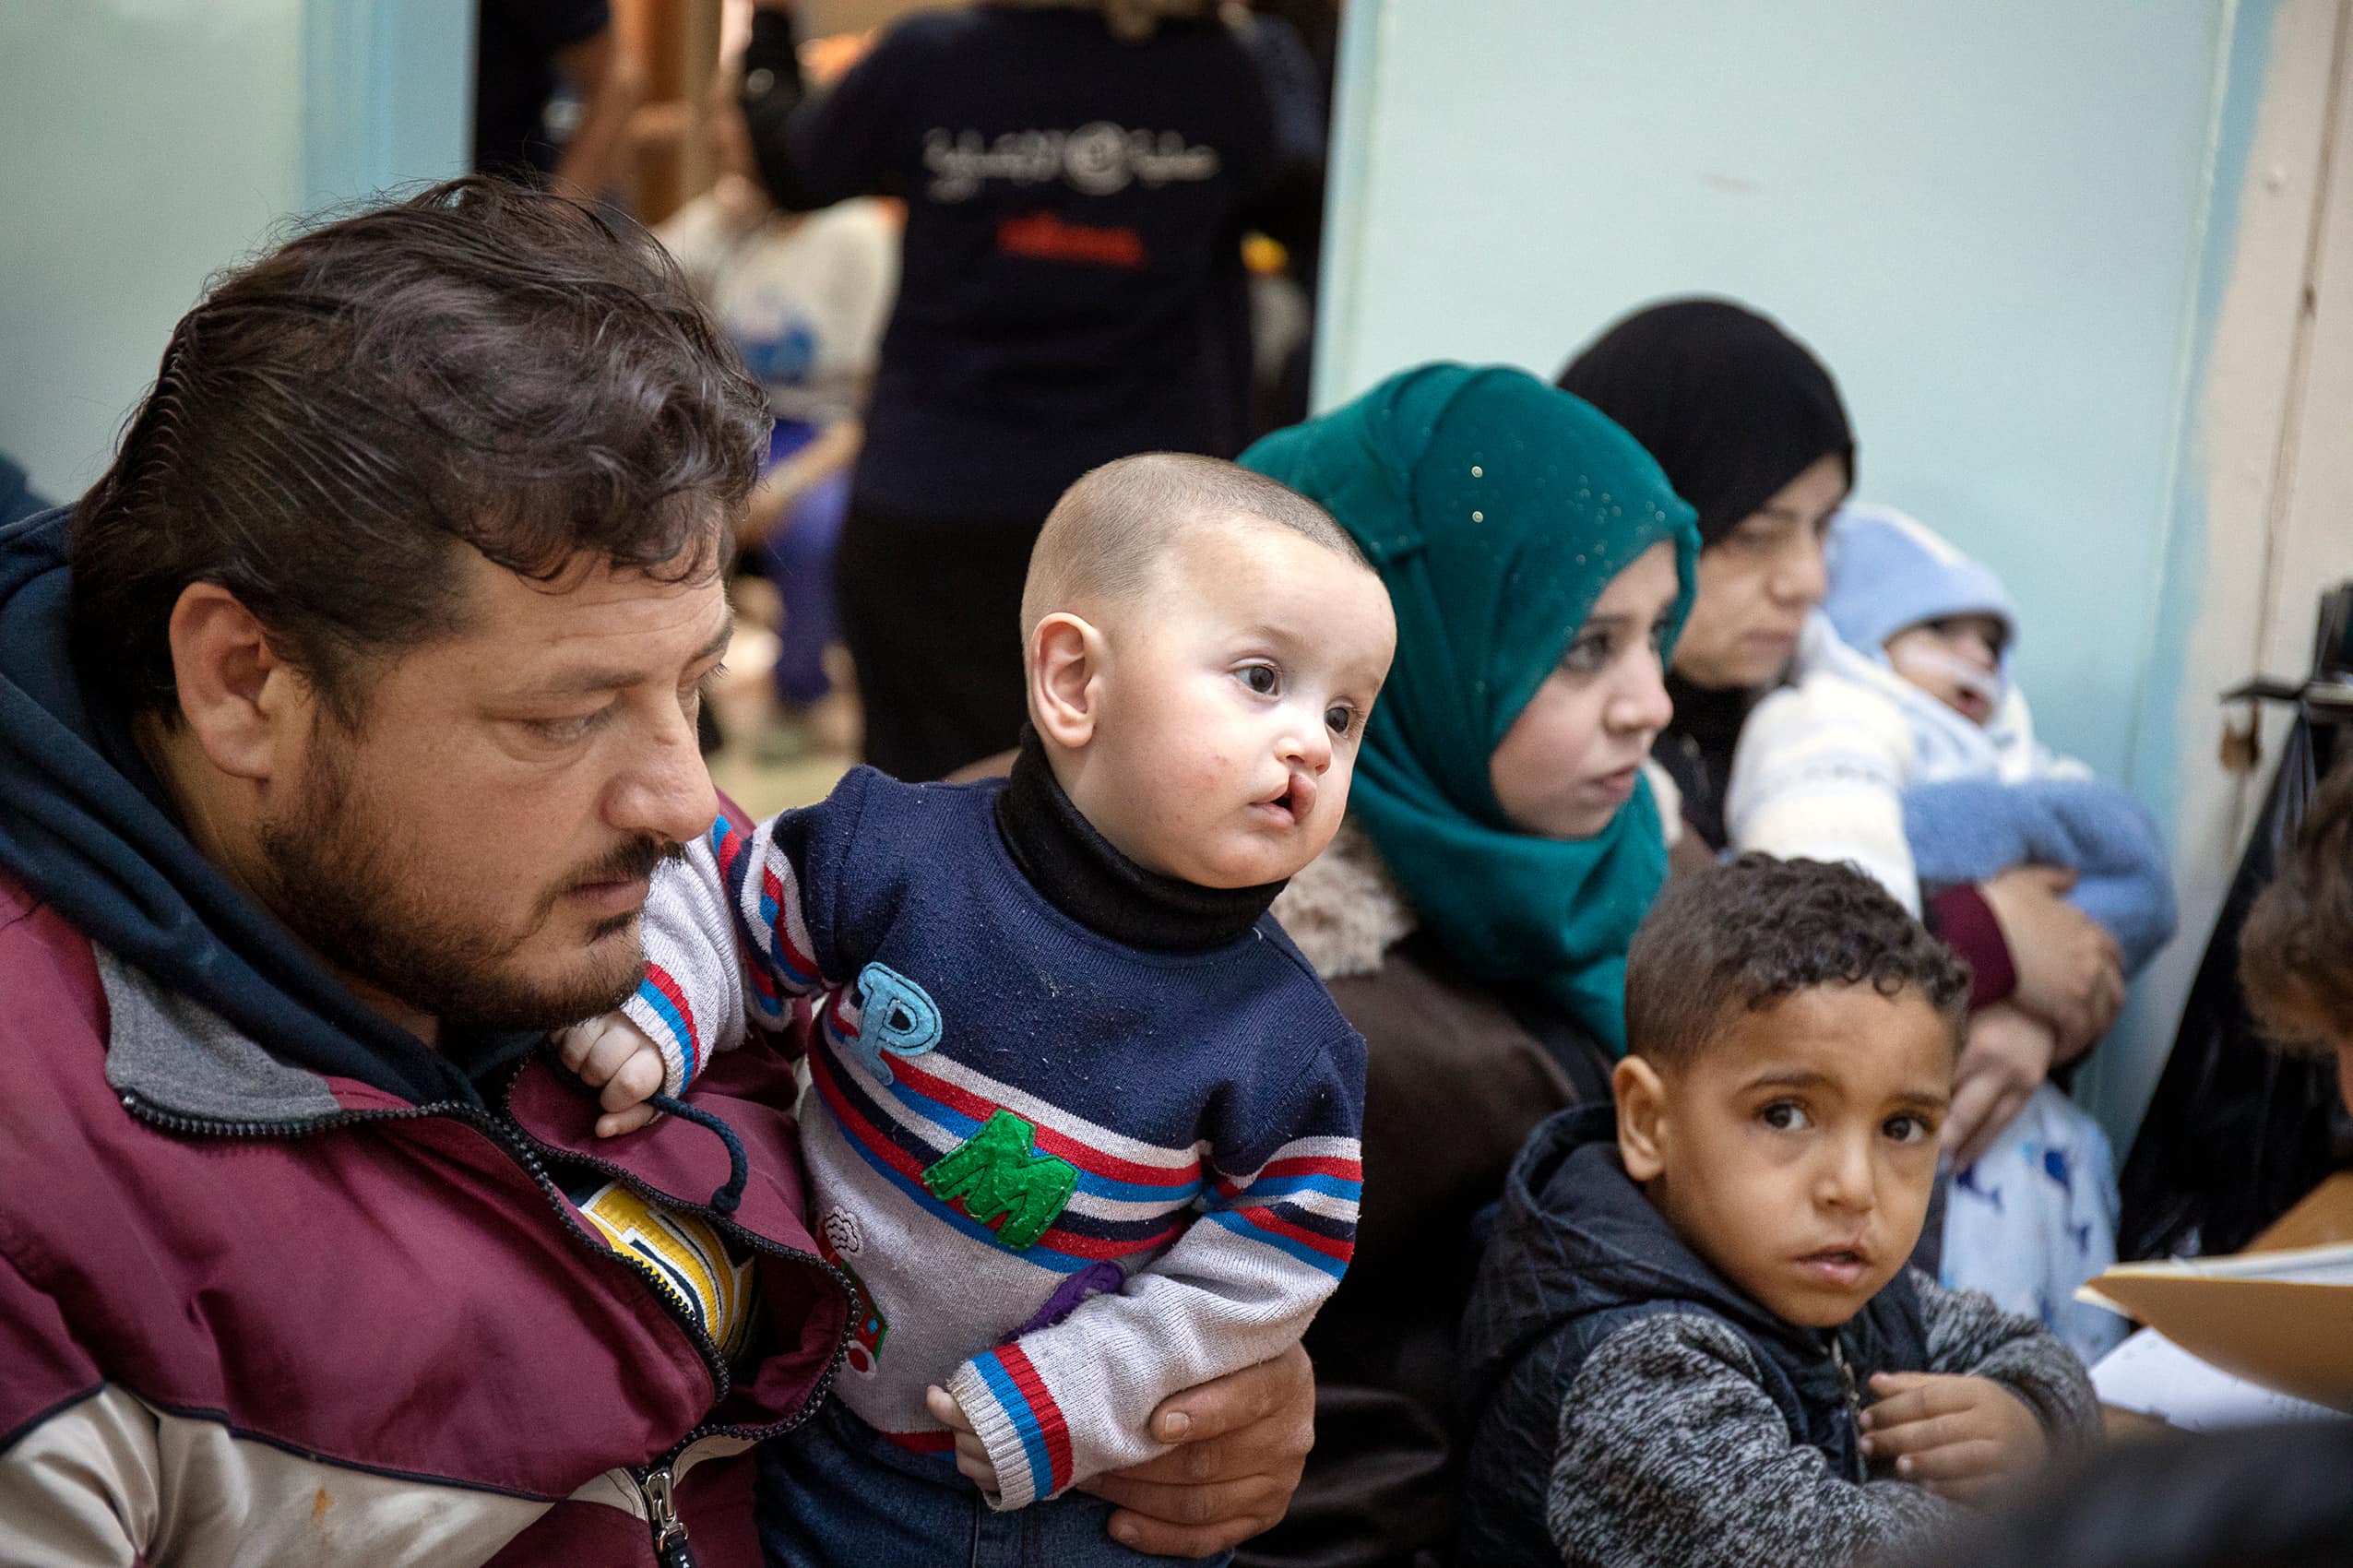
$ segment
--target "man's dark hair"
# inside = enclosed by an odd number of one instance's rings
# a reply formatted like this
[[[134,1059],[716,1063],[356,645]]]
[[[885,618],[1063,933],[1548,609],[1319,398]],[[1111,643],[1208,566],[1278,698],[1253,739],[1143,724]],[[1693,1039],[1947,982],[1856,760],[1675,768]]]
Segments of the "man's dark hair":
[[[2239,975],[2251,1011],[2265,1032],[2288,1046],[2353,1040],[2353,755],[2347,756],[2320,785],[2306,810],[2293,847],[2283,855],[2274,880],[2252,904],[2240,933]]]
[[[177,713],[168,622],[187,586],[213,582],[233,593],[340,720],[356,723],[367,677],[385,659],[465,628],[461,576],[466,547],[531,580],[550,582],[583,557],[681,582],[719,571],[769,423],[765,400],[651,235],[564,198],[495,179],[455,180],[311,231],[220,279],[174,329],[152,390],[129,421],[113,465],[77,506],[70,541],[76,657],[87,679],[129,709]]]
[[[1626,1008],[1630,1052],[1671,1068],[1688,1066],[1722,1033],[1725,1019],[1736,1011],[1757,1011],[1795,992],[1830,985],[1868,985],[1887,998],[1913,989],[1947,1020],[1957,1042],[1970,985],[1969,968],[1874,881],[1850,865],[1750,853],[1732,861],[1671,877],[1632,942],[1627,965]]]

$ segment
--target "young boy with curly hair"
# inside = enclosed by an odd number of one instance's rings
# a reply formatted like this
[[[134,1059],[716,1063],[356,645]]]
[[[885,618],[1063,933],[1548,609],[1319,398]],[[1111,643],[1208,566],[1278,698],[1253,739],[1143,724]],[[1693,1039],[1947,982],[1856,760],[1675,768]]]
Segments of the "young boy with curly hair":
[[[1464,1562],[1739,1566],[1843,1563],[1933,1538],[1958,1503],[2097,1431],[2094,1393],[2076,1359],[2041,1325],[1906,1268],[1928,1206],[1968,980],[1964,967],[1874,882],[1848,866],[1753,855],[1671,881],[1632,944],[1627,978],[1628,1053],[1613,1073],[1614,1106],[1568,1111],[1538,1129],[1516,1164],[1466,1326],[1467,1396],[1478,1418],[1468,1459]]]

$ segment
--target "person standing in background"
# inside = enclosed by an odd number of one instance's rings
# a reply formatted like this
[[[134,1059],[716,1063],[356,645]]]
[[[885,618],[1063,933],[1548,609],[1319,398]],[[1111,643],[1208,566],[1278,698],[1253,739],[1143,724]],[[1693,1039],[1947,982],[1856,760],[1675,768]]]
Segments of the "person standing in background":
[[[580,200],[596,201],[612,183],[630,113],[645,92],[642,68],[616,40],[607,0],[478,0],[472,167],[478,172],[537,180]],[[555,135],[548,122],[561,88],[577,101],[577,117],[565,132]]]
[[[849,502],[850,471],[862,439],[862,417],[898,275],[899,215],[893,202],[861,197],[808,216],[779,211],[758,183],[736,90],[741,61],[731,61],[721,71],[709,118],[718,181],[655,229],[768,397],[775,422],[758,485],[739,528],[738,544],[778,591],[782,615],[774,679],[777,716],[757,746],[764,761],[785,762],[815,745],[811,711],[833,691],[824,657],[839,634],[832,581],[833,563]]]
[[[745,58],[744,103],[761,177],[780,208],[802,212],[861,195],[901,196],[909,205],[900,292],[885,342],[836,568],[839,612],[866,705],[867,760],[901,778],[926,779],[1014,743],[1023,713],[1016,609],[1030,545],[1052,501],[1083,471],[1149,449],[1231,456],[1243,442],[1240,236],[1249,227],[1280,237],[1313,228],[1323,155],[1320,115],[1298,113],[1260,60],[1267,37],[1230,29],[1205,0],[989,4],[902,19],[828,93],[805,92],[788,0],[762,0]]]

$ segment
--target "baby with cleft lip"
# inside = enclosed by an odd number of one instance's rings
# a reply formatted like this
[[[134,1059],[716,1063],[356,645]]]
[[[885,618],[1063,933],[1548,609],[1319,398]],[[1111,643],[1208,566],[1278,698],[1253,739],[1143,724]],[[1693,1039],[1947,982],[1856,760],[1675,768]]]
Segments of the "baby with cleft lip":
[[[1671,879],[1631,944],[1626,980],[1628,1053],[1613,1071],[1613,1105],[1567,1111],[1537,1128],[1515,1167],[1464,1328],[1467,1409],[1477,1411],[1458,1560],[1491,1564],[1815,1565],[1893,1557],[1942,1536],[1955,1509],[2099,1431],[2091,1384],[2071,1351],[2038,1323],[1905,1267],[1926,1216],[1968,985],[1967,969],[1874,882],[1849,865],[1754,855]]]
[[[657,881],[645,915],[648,980],[622,1012],[564,1032],[564,1058],[601,1091],[600,1134],[624,1135],[743,1028],[784,1029],[806,998],[810,1088],[802,1104],[815,1233],[854,1292],[857,1326],[829,1408],[761,1454],[761,1538],[772,1564],[971,1561],[1144,1563],[1104,1534],[1111,1505],[1070,1489],[1160,1453],[1145,1424],[1162,1397],[1278,1354],[1299,1337],[1350,1259],[1360,1184],[1364,1047],[1266,909],[1288,878],[1323,850],[1344,816],[1357,750],[1396,646],[1385,588],[1328,513],[1274,481],[1213,458],[1156,453],[1111,463],[1080,479],[1053,508],[1034,547],[1021,612],[1030,725],[1009,778],[912,786],[862,767],[820,804],[748,826],[724,817]]]

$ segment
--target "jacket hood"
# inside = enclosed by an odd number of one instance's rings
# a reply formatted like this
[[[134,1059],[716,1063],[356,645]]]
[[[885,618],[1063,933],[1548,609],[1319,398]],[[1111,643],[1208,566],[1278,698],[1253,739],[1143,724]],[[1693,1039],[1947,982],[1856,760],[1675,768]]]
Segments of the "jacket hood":
[[[1798,1359],[1819,1359],[1828,1350],[1827,1333],[1792,1326],[1774,1316],[1708,1265],[1678,1237],[1625,1172],[1618,1152],[1614,1107],[1604,1105],[1563,1111],[1532,1132],[1507,1179],[1501,1211],[1482,1265],[1482,1288],[1464,1328],[1465,1383],[1476,1398],[1497,1387],[1527,1348],[1575,1320],[1626,1309],[1682,1305],[1728,1320],[1745,1334]]]
[[[1875,1372],[1919,1371],[1930,1365],[1921,1299],[1912,1275],[1905,1270],[1837,1329],[1809,1329],[1782,1322],[1711,1268],[1679,1239],[1629,1179],[1617,1155],[1614,1108],[1604,1105],[1558,1114],[1532,1133],[1507,1182],[1503,1206],[1463,1327],[1460,1385],[1475,1437],[1464,1553],[1480,1561],[1558,1562],[1543,1529],[1551,1457],[1557,1454],[1563,1415],[1593,1355],[1619,1335],[1670,1319],[1696,1319],[1736,1336],[1750,1353],[1746,1373],[1782,1416],[1791,1443],[1819,1451],[1833,1476],[1861,1481],[1871,1473],[1859,1444],[1861,1393]],[[1647,1408],[1662,1422],[1687,1419],[1666,1407],[1676,1396],[1662,1386]],[[1481,1467],[1480,1455],[1510,1456]]]
[[[54,508],[0,529],[0,869],[128,966],[213,1012],[292,1066],[362,1083],[416,1103],[480,1099],[464,1068],[509,1058],[530,1036],[447,1039],[439,1053],[368,1007],[188,840],[165,790],[134,744],[129,719],[84,686],[72,657],[69,634],[68,508]]]
[[[1858,652],[1884,663],[1884,643],[1906,628],[1943,617],[1980,614],[1994,618],[2003,627],[2003,663],[2019,633],[2015,607],[1997,575],[1911,517],[1889,507],[1849,504],[1835,516],[1826,535],[1826,591],[1821,608],[1842,639]]]
[[[1799,1326],[1780,1319],[1712,1268],[1681,1240],[1626,1174],[1617,1150],[1614,1106],[1605,1104],[1562,1111],[1534,1130],[1513,1167],[1463,1332],[1464,1387],[1475,1410],[1483,1408],[1531,1348],[1561,1330],[1606,1314],[1692,1312],[1725,1320],[1788,1376],[1797,1399],[1835,1403],[1841,1378],[1831,1358],[1835,1345],[1860,1381],[1877,1370],[1915,1370],[1925,1363],[1919,1298],[1906,1269],[1835,1331]]]

